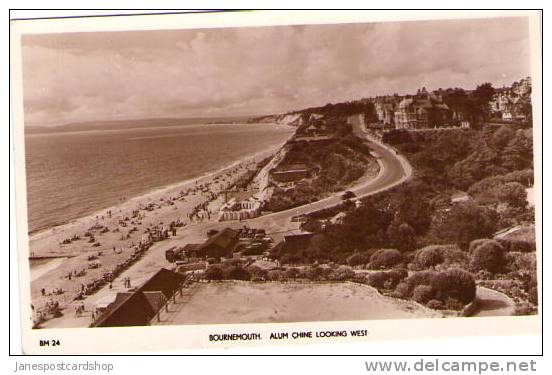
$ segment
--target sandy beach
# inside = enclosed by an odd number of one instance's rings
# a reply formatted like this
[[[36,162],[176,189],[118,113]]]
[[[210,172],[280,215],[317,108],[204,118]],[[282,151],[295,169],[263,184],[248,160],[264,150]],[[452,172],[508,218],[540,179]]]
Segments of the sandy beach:
[[[282,143],[271,148],[239,160],[217,171],[211,172],[197,178],[162,188],[137,197],[121,197],[121,203],[72,222],[36,233],[30,236],[29,241],[30,257],[34,259],[44,257],[53,259],[41,259],[38,265],[31,266],[31,298],[34,308],[40,308],[50,301],[58,302],[61,308],[68,307],[83,288],[132,258],[140,258],[142,254],[134,255],[151,234],[165,231],[168,235],[166,242],[183,230],[195,224],[214,222],[217,220],[217,211],[224,201],[223,191],[233,185],[239,177],[248,171],[256,168],[258,162],[273,155],[281,148]]]

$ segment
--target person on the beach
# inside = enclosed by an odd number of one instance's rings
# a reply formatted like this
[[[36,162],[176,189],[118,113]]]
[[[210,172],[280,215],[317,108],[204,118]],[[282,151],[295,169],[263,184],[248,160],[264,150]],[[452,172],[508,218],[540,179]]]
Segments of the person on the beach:
[[[45,296],[46,292],[45,288],[42,288],[41,291],[42,296]]]

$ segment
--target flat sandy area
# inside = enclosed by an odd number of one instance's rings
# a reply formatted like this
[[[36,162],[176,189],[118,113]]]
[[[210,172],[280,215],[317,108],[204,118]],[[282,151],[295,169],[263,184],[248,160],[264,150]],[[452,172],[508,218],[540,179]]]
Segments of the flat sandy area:
[[[160,325],[211,324],[264,323],[287,322],[357,320],[397,319],[443,317],[440,313],[411,302],[394,299],[380,295],[376,290],[368,286],[351,283],[287,283],[271,282],[263,283],[241,282],[196,283],[175,305],[171,305],[169,313],[163,313]]]

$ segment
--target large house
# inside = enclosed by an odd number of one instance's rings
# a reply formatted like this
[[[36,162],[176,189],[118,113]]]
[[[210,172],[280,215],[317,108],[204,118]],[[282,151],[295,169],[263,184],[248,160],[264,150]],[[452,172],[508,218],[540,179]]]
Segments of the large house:
[[[423,87],[415,96],[403,99],[399,104],[395,114],[395,128],[400,129],[415,129],[436,128],[450,125],[452,118],[452,112],[448,106],[443,102],[441,98],[434,94],[429,92]]]
[[[385,125],[390,125],[394,124],[394,116],[396,107],[395,103],[391,102],[383,102],[377,101],[375,104],[375,109],[377,117],[379,122]]]
[[[511,87],[505,87],[497,89],[492,101],[490,103],[490,108],[492,113],[495,118],[499,118],[506,121],[523,121],[527,120],[528,112],[527,108],[531,106],[531,100],[530,96],[531,92],[531,78],[528,77],[517,82],[514,82]]]

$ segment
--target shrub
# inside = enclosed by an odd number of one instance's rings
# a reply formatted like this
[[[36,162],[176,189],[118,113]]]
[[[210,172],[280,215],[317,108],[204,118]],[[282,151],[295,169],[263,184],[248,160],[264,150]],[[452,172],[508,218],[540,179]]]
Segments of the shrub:
[[[350,269],[346,268],[340,268],[329,273],[328,276],[329,279],[335,281],[348,281],[353,280],[355,276],[355,272]]]
[[[310,267],[306,269],[305,276],[310,280],[321,280],[323,279],[325,274],[325,270],[321,267],[316,265],[314,266],[310,266]]]
[[[400,263],[403,259],[401,254],[398,250],[392,249],[382,249],[377,251],[371,256],[370,261],[370,267],[373,269],[383,269],[392,267]]]
[[[250,280],[251,276],[249,272],[245,269],[240,266],[231,266],[226,270],[225,275],[227,279],[236,280]]]
[[[518,316],[532,315],[537,314],[538,310],[535,306],[531,306],[531,305],[527,303],[523,303],[519,305],[516,305],[514,314]]]
[[[464,305],[462,302],[457,299],[448,297],[444,302],[444,305],[446,309],[451,310],[457,310],[455,311],[462,310],[464,306]]]
[[[475,278],[478,280],[489,280],[493,278],[493,274],[490,272],[486,270],[480,270],[475,274]]]
[[[433,299],[429,301],[428,301],[426,305],[428,308],[436,310],[440,310],[444,308],[444,306],[443,302],[438,300]]]
[[[283,271],[279,270],[269,270],[267,276],[269,280],[273,281],[277,281],[284,280],[285,278],[285,274]]]
[[[405,279],[405,287],[401,287],[401,291],[405,297],[411,297],[414,290],[417,286],[422,285],[431,285],[431,280],[435,277],[436,273],[432,271],[422,271],[414,274]]]
[[[442,255],[444,260],[439,267],[443,267],[450,268],[452,267],[457,268],[467,268],[469,262],[469,258],[466,252],[462,251],[457,245],[444,245],[442,251]]]
[[[412,299],[415,301],[422,304],[426,303],[433,298],[434,294],[434,292],[433,288],[429,285],[419,285],[413,290]]]
[[[385,288],[386,289],[393,289],[408,275],[408,271],[404,269],[398,269],[394,270],[386,271],[370,273],[368,276],[367,281],[369,285],[379,289]]]
[[[531,287],[530,287],[527,293],[528,293],[528,301],[535,305],[538,305],[538,288],[535,286]]]
[[[364,253],[355,253],[353,254],[347,258],[347,263],[351,266],[365,265],[366,264],[370,261],[370,256]]]
[[[410,297],[410,290],[409,286],[406,282],[402,282],[398,284],[395,289],[395,293],[399,296],[403,298],[407,298]]]
[[[247,271],[248,271],[251,277],[249,278],[253,281],[263,281],[268,279],[268,271],[259,267],[255,266],[250,266],[252,267],[248,267]]]
[[[469,303],[475,298],[476,292],[476,286],[474,277],[469,273],[460,269],[451,269],[437,274],[433,277],[430,283],[434,290],[436,299],[444,301],[450,298],[456,299],[465,304]]]
[[[504,267],[507,271],[511,272],[524,271],[536,272],[537,267],[536,258],[536,253],[531,253],[510,252],[504,254]]]
[[[300,271],[296,268],[287,268],[284,274],[287,279],[295,279],[300,275]]]
[[[471,241],[469,245],[469,253],[472,254],[474,250],[482,244],[489,240],[490,239],[476,239],[472,241]]]
[[[416,266],[420,269],[426,269],[437,265],[444,261],[443,255],[440,246],[436,245],[431,245],[418,250],[415,255],[414,262],[415,266]]]
[[[536,245],[535,241],[528,240],[524,239],[510,239],[502,238],[497,240],[503,247],[505,251],[510,252],[534,252],[536,249]]]
[[[205,279],[210,280],[222,280],[224,279],[224,275],[223,271],[221,267],[215,266],[210,266],[206,269],[205,274]]]
[[[503,247],[496,240],[487,240],[476,247],[471,256],[470,266],[473,271],[486,270],[493,273],[500,272],[503,268],[504,264]]]

